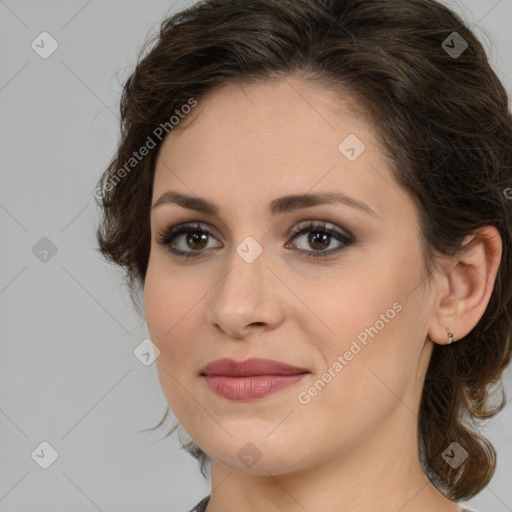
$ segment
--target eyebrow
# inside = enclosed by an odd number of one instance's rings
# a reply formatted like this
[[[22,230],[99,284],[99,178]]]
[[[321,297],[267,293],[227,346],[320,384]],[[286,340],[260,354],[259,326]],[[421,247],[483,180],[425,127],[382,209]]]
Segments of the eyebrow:
[[[269,207],[269,212],[274,216],[300,209],[312,207],[317,205],[326,204],[340,203],[359,210],[377,218],[379,217],[370,207],[361,201],[349,196],[336,192],[323,192],[312,194],[301,194],[289,195],[278,198],[271,201]],[[152,207],[153,209],[163,204],[176,204],[185,208],[208,214],[215,216],[219,216],[220,210],[215,204],[208,200],[200,197],[187,195],[174,191],[167,191],[161,195]]]

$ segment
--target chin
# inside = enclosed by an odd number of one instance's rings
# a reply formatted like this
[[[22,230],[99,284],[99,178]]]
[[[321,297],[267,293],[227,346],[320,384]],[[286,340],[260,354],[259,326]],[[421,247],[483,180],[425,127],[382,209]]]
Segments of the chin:
[[[255,475],[269,476],[267,474],[276,475],[287,474],[302,470],[306,465],[315,463],[308,454],[297,450],[297,443],[288,437],[286,444],[283,444],[282,439],[272,442],[268,437],[250,442],[245,434],[242,441],[231,440],[227,445],[224,450],[220,450],[218,446],[211,450],[206,447],[207,453],[211,454],[212,461],[215,460],[234,471]],[[308,446],[310,455],[314,451],[314,447]]]

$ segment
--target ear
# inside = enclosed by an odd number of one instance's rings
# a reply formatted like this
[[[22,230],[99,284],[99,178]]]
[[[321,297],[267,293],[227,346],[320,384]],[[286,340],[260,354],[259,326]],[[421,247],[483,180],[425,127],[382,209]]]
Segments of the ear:
[[[476,325],[484,314],[491,296],[502,255],[502,239],[497,229],[492,226],[485,226],[463,240],[463,247],[466,246],[457,257],[457,261],[446,263],[438,282],[437,293],[434,305],[435,309],[428,333],[429,338],[436,343],[445,344],[449,343],[448,330],[453,334],[453,341],[459,340],[468,334]]]

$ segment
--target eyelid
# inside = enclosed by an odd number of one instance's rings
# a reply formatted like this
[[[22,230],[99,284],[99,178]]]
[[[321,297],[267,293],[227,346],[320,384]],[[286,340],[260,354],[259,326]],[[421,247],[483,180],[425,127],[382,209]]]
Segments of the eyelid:
[[[339,226],[335,223],[330,222],[323,219],[319,220],[315,219],[310,219],[298,222],[289,232],[289,236],[294,236],[300,233],[309,229],[313,230],[315,229],[328,232],[328,233],[335,234],[340,237],[346,239],[354,240],[354,235],[347,229],[343,227]]]
[[[298,225],[302,225],[309,222],[324,223],[332,225],[333,229],[342,231],[342,234],[345,234],[347,238],[355,238],[352,231],[347,224],[354,224],[354,221],[349,222],[349,219],[344,220],[335,218],[331,212],[327,211],[319,214],[308,216],[306,212],[297,213],[291,214],[291,227],[286,230],[286,236],[292,236],[294,232],[294,227]],[[207,227],[212,232],[217,233],[216,237],[222,240],[226,240],[221,231],[212,224],[210,220],[206,220],[190,219],[190,215],[184,213],[183,216],[179,215],[173,222],[163,222],[164,226],[160,232],[167,231],[173,227],[178,227],[182,225],[200,224]],[[277,230],[278,225],[284,224],[286,220],[280,220],[279,222],[273,223],[269,229],[262,234],[265,238],[269,233]],[[154,231],[159,232],[158,228]]]
[[[332,221],[326,220],[326,215],[318,218],[311,217],[304,220],[293,222],[292,227],[286,231],[286,236],[292,237],[299,233],[301,229],[311,224],[322,225],[322,229],[334,231],[337,235],[352,240],[356,239],[351,230],[343,226],[339,226],[336,221]],[[162,230],[156,230],[157,238],[161,238],[167,234],[170,230],[192,228],[192,227],[202,231],[210,231],[212,235],[219,239],[225,239],[221,232],[207,221],[193,220],[189,221],[185,219],[181,221],[179,220],[166,224]]]
[[[296,223],[293,229],[289,230],[287,236],[291,237],[284,247],[287,249],[294,245],[294,240],[308,233],[319,232],[325,233],[340,244],[341,246],[334,249],[313,251],[302,249],[295,249],[299,256],[304,258],[310,259],[327,260],[335,257],[350,247],[356,244],[356,239],[349,231],[338,226],[334,223],[323,220],[315,220],[311,219]],[[176,239],[186,234],[196,232],[206,234],[208,237],[218,239],[209,223],[198,221],[191,221],[189,222],[177,222],[172,224],[157,236],[157,242],[165,247],[172,255],[181,260],[194,259],[198,260],[202,257],[207,257],[212,249],[189,250],[177,249],[173,247]]]

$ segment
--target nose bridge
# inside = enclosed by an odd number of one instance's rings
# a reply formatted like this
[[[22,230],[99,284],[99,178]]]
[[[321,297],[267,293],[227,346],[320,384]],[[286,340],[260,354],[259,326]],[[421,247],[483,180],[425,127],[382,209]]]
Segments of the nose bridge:
[[[228,261],[228,270],[217,284],[209,310],[209,321],[217,325],[224,331],[232,335],[241,331],[250,324],[258,323],[271,323],[277,319],[278,313],[274,285],[269,281],[274,279],[267,266],[267,260],[262,247],[254,240],[249,237],[234,247]]]
[[[265,265],[265,259],[262,252],[257,258],[248,257],[251,255],[251,249],[243,242],[233,249],[232,254],[228,260],[229,270],[224,277],[219,283],[215,295],[215,299],[218,304],[225,309],[235,309],[241,311],[244,309],[252,309],[259,297],[259,289],[266,280],[264,275],[268,270]]]

